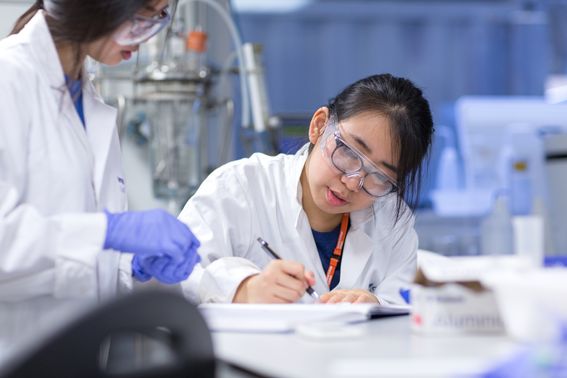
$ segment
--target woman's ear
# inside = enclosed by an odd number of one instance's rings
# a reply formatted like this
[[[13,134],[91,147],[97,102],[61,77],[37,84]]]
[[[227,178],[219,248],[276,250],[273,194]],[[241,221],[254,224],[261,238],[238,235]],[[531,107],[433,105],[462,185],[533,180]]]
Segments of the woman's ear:
[[[311,120],[309,130],[309,140],[312,144],[316,144],[316,143],[319,138],[323,133],[326,126],[329,115],[329,109],[326,107],[321,107],[315,112]]]

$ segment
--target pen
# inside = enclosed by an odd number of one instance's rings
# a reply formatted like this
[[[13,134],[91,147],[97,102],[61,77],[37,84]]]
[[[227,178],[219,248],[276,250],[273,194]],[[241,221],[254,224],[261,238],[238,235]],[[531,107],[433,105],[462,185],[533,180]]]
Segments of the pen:
[[[258,237],[257,240],[260,244],[262,248],[263,249],[276,259],[281,260],[283,259],[269,246],[267,242],[260,237]],[[307,293],[316,300],[318,301],[319,300],[319,296],[311,286],[309,286],[306,290]]]

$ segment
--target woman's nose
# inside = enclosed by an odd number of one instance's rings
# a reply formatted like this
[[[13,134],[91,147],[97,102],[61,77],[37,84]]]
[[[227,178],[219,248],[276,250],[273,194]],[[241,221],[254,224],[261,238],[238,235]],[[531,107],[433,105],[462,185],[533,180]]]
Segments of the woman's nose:
[[[357,192],[361,189],[363,184],[364,178],[360,173],[356,173],[352,174],[343,174],[341,178],[341,180],[350,191]]]

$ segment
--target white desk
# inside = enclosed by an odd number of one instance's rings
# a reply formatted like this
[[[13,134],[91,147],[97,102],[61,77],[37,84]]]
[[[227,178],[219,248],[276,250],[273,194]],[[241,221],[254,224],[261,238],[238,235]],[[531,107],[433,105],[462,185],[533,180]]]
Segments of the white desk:
[[[519,345],[503,335],[478,335],[456,336],[422,335],[411,333],[408,315],[374,320],[353,326],[363,327],[364,335],[354,338],[330,339],[314,339],[295,334],[273,334],[213,333],[213,339],[217,356],[228,361],[268,376],[287,378],[326,377],[443,377],[470,376],[483,371],[493,363],[513,353]]]

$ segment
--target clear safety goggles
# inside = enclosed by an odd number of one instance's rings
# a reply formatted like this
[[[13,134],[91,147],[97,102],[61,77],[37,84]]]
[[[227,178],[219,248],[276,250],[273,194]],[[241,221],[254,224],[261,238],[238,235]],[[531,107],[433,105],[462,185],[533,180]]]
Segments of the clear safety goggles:
[[[141,43],[149,39],[158,33],[171,21],[171,16],[167,7],[154,17],[146,17],[139,15],[135,15],[129,20],[124,23],[116,32],[113,37],[116,43],[123,46],[129,46]]]
[[[358,188],[363,190],[369,195],[376,198],[382,197],[397,191],[396,181],[387,175],[382,169],[377,166],[361,152],[349,144],[341,137],[338,124],[332,117],[328,122],[320,144],[323,155],[330,164],[349,179],[359,179]]]

